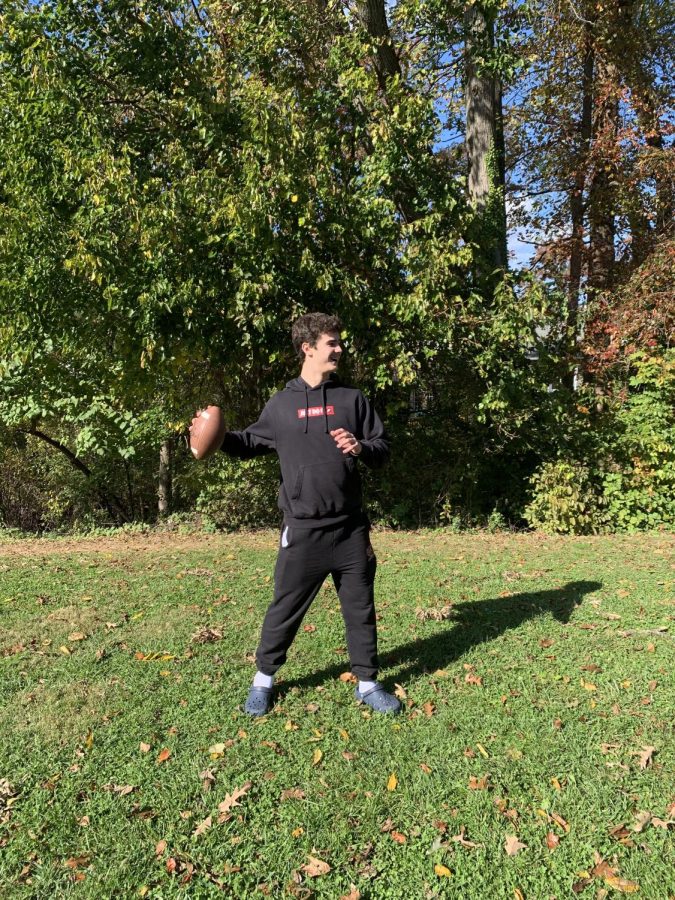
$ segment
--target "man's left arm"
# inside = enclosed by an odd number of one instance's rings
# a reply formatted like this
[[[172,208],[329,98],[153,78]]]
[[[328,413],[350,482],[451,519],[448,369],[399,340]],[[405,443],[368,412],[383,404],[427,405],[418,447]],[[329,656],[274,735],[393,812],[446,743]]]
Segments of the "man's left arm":
[[[390,453],[390,445],[383,424],[375,410],[364,395],[359,397],[360,431],[359,443],[362,451],[356,454],[366,466],[373,469],[382,467],[388,460]]]

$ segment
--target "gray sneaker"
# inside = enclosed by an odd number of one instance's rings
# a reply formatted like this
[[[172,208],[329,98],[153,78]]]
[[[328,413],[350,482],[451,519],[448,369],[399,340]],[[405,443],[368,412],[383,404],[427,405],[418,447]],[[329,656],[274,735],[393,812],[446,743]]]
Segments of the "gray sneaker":
[[[401,712],[401,705],[398,699],[393,695],[385,691],[379,683],[374,687],[362,694],[355,687],[355,696],[357,700],[369,706],[376,712],[385,713],[397,714]]]

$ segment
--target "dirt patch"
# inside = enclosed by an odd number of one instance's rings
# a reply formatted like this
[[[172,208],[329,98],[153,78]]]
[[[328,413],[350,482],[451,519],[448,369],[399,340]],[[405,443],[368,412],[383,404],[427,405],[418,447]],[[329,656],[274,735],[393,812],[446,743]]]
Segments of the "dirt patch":
[[[119,535],[110,537],[50,538],[23,539],[8,541],[0,541],[0,558],[82,555],[108,553],[112,554],[129,553],[163,553],[169,549],[175,552],[195,550],[225,550],[236,547],[265,548],[275,547],[278,539],[277,531],[262,531],[246,533],[207,535],[197,534],[154,533],[139,535]]]

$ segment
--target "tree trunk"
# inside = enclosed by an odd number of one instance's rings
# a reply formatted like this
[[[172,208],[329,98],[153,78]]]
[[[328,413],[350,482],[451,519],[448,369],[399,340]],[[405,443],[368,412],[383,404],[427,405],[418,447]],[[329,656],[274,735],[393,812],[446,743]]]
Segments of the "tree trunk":
[[[464,15],[466,75],[465,99],[466,105],[466,149],[468,160],[468,173],[467,186],[470,202],[479,214],[481,221],[481,233],[487,262],[495,268],[506,268],[506,224],[503,182],[504,163],[503,158],[503,130],[501,126],[501,87],[492,73],[480,70],[480,60],[491,52],[494,42],[494,27],[481,6],[474,3],[466,7]]]
[[[386,17],[385,0],[359,0],[356,4],[356,13],[363,27],[374,40],[377,50],[377,54],[375,62],[380,87],[384,89],[387,78],[401,74],[400,64],[391,37]]]
[[[567,324],[572,336],[577,338],[579,297],[584,253],[584,193],[587,175],[588,155],[590,145],[592,125],[592,98],[594,59],[592,24],[588,22],[585,27],[582,85],[582,105],[578,139],[578,149],[574,177],[574,183],[570,197],[571,232],[567,311]]]
[[[160,519],[168,516],[171,510],[172,498],[172,443],[170,439],[163,441],[160,448],[159,465],[158,510]]]
[[[605,58],[598,58],[597,65],[595,107],[596,111],[593,133],[595,155],[594,172],[591,183],[589,198],[589,228],[590,234],[588,288],[589,295],[604,291],[611,287],[614,277],[615,253],[615,219],[614,208],[617,173],[613,153],[616,146],[618,122],[618,102],[616,89],[619,76],[616,67]]]

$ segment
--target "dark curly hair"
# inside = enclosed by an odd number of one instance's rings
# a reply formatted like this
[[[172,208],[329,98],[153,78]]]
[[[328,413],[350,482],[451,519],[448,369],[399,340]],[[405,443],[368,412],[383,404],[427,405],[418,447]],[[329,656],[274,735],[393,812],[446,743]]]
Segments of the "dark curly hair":
[[[299,358],[304,359],[302,344],[306,342],[315,347],[319,338],[323,334],[342,331],[342,324],[337,317],[318,312],[314,312],[301,315],[292,325],[292,340],[294,348]]]

